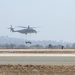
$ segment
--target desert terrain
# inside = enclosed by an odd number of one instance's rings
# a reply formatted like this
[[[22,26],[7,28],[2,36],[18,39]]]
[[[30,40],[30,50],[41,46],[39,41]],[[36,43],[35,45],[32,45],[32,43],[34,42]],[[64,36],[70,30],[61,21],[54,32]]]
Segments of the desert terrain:
[[[0,53],[37,53],[50,54],[52,53],[55,54],[53,53],[58,54],[75,54],[75,49],[0,49]]]
[[[75,65],[0,65],[0,75],[75,75]]]
[[[75,75],[75,64],[71,65],[66,64],[60,65],[61,64],[55,65],[42,64],[38,65],[40,64],[34,65],[36,64],[32,65],[34,64],[15,64],[17,65],[13,64],[9,64],[5,65],[7,64],[3,65],[0,64],[0,75]],[[0,54],[14,54],[12,53],[16,54],[20,54],[18,53],[25,54],[34,54],[34,53],[38,55],[39,54],[61,54],[59,55],[64,54],[72,54],[70,55],[74,54],[73,55],[75,54],[75,49],[0,49]]]

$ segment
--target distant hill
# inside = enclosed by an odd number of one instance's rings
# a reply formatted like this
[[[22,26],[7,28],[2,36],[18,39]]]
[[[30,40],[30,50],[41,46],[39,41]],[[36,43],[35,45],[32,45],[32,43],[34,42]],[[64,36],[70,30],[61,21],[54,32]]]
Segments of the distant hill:
[[[9,44],[13,43],[14,44],[19,44],[17,45],[21,44],[24,44],[24,39],[14,38],[10,37],[6,37],[2,36],[1,38],[0,36],[0,44]]]
[[[3,44],[1,45],[6,44],[12,44],[10,43],[18,45],[23,44],[27,44],[25,42],[27,41],[25,39],[15,38],[2,36],[0,38],[0,44]],[[33,45],[37,45],[38,44],[44,46],[46,46],[50,44],[55,45],[64,45],[64,46],[68,44],[71,45],[73,44],[71,43],[61,41],[57,42],[58,41],[50,41],[52,40],[46,41],[47,40],[39,41],[31,40],[32,44]]]

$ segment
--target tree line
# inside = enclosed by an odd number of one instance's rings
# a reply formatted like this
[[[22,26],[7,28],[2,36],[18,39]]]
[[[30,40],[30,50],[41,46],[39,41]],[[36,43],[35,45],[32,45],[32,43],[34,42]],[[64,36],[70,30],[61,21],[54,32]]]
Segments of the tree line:
[[[14,44],[10,43],[12,44],[2,44],[4,45],[0,44],[0,48],[3,49],[25,49],[30,48],[34,49],[32,48],[43,49],[75,49],[75,43],[74,43],[71,45],[68,44],[64,46],[65,45],[55,45],[49,44],[45,46],[39,45],[40,44],[32,45],[28,46],[23,44],[18,45]]]

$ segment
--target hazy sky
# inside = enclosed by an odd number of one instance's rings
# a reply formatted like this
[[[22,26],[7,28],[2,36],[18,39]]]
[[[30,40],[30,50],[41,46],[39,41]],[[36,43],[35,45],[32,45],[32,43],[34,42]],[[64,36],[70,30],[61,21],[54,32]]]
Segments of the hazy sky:
[[[24,38],[22,39],[26,38],[26,36],[22,34],[18,33],[11,33],[7,28],[12,24],[16,31],[16,29],[21,29],[16,27],[17,26],[28,26],[28,25],[36,27],[40,27],[41,28],[36,28],[37,31],[41,31],[36,34],[32,34],[31,37],[31,39],[38,40],[55,40],[60,41],[60,40],[72,42],[75,42],[75,0],[0,0],[0,36],[6,36],[18,38]]]

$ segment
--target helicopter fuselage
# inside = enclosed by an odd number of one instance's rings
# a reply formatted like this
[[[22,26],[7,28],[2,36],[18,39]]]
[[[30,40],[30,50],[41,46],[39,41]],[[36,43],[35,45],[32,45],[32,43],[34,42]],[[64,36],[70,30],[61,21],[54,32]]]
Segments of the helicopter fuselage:
[[[18,32],[24,34],[26,34],[37,33],[37,31],[33,29],[23,29],[21,30],[15,30],[12,32]]]
[[[34,29],[33,28],[35,27],[31,27],[29,26],[27,27],[19,26],[24,29],[18,30],[14,30],[14,27],[13,29],[12,24],[10,28],[7,28],[11,30],[10,31],[14,32],[18,32],[22,34],[27,34],[25,35],[33,33],[37,33],[38,32]]]

